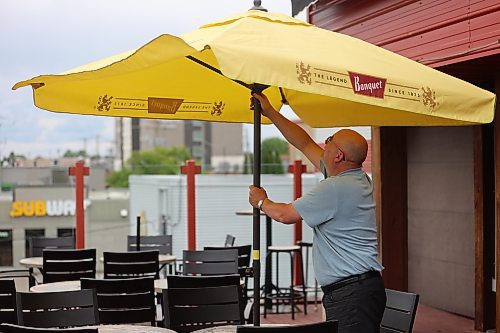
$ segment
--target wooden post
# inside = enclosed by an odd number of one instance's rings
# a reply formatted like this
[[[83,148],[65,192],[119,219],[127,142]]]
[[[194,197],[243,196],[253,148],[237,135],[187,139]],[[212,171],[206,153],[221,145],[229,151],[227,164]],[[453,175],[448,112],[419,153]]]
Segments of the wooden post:
[[[84,167],[83,161],[77,161],[75,166],[69,168],[69,175],[75,177],[75,187],[76,193],[75,202],[76,208],[75,212],[76,218],[76,249],[81,249],[85,248],[85,234],[84,211],[84,176],[89,176],[89,167]]]
[[[185,165],[181,166],[181,173],[187,175],[187,211],[188,245],[188,250],[196,250],[196,226],[195,193],[195,174],[201,174],[201,168],[199,165],[195,165],[195,160],[188,160]]]

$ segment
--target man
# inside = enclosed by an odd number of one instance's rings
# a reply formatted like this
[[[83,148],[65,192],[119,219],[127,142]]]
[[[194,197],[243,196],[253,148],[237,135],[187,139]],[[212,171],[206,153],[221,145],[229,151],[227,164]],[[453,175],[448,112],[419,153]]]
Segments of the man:
[[[324,291],[323,303],[327,320],[338,320],[340,333],[352,332],[367,333],[379,331],[386,300],[385,289],[380,273],[383,268],[377,259],[377,242],[375,214],[372,182],[361,168],[367,154],[368,145],[365,139],[355,131],[346,129],[339,131],[326,139],[324,149],[319,146],[301,127],[284,117],[273,108],[264,94],[252,94],[262,105],[262,113],[272,121],[288,141],[303,153],[316,167],[324,172],[326,178],[305,195],[291,203],[277,203],[269,199],[264,189],[250,186],[249,201],[252,206],[260,209],[274,220],[286,224],[292,224],[302,219],[309,226],[313,229],[313,261],[316,278]]]

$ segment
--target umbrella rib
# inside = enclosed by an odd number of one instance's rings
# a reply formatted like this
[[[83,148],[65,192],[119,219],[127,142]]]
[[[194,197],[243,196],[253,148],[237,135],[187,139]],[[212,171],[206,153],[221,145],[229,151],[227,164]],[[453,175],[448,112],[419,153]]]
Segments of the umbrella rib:
[[[215,72],[225,77],[222,72],[218,69],[196,58],[192,56],[187,56],[185,57],[197,63],[202,66]],[[234,80],[230,79],[233,81],[251,90],[252,90],[252,86],[241,81],[237,80]]]

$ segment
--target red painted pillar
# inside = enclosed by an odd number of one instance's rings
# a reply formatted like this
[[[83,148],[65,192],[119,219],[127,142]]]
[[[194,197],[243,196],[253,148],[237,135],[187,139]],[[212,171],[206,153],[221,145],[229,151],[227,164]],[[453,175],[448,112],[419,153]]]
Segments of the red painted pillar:
[[[89,167],[84,167],[83,161],[77,161],[75,166],[69,168],[69,175],[75,177],[75,187],[76,193],[75,204],[76,226],[76,249],[81,249],[85,248],[85,233],[84,210],[84,176],[89,176]]]
[[[185,165],[181,166],[181,173],[187,175],[187,211],[188,245],[188,250],[196,250],[196,235],[195,194],[195,174],[201,174],[201,168],[199,165],[195,165],[195,161],[191,160],[187,160]]]
[[[293,173],[294,195],[294,200],[302,196],[302,173],[306,172],[306,165],[302,164],[302,160],[295,160],[294,163],[289,166],[289,172]],[[295,276],[295,285],[302,284],[302,280],[301,264],[296,256],[294,276]],[[298,221],[298,222],[294,224],[294,244],[302,240],[302,221]]]

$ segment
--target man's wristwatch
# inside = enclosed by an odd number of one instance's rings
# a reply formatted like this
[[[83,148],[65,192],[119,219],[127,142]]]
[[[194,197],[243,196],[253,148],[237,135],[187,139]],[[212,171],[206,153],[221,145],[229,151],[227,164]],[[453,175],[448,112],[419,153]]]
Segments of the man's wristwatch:
[[[262,208],[261,208],[264,202],[267,198],[265,198],[260,200],[259,199],[257,206],[259,210],[262,210]]]

